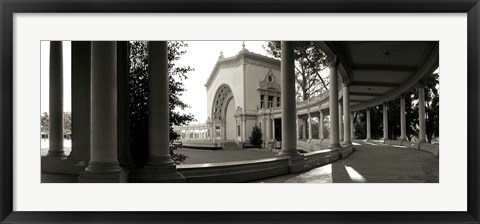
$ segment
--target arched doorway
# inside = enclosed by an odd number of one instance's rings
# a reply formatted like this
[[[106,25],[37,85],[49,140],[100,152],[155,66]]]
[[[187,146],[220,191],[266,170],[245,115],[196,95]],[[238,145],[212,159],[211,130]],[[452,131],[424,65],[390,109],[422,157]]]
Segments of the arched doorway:
[[[219,87],[215,96],[214,102],[212,106],[212,115],[216,127],[214,127],[216,139],[227,140],[235,140],[235,136],[236,121],[234,116],[236,108],[235,102],[231,88],[227,85],[224,84]]]

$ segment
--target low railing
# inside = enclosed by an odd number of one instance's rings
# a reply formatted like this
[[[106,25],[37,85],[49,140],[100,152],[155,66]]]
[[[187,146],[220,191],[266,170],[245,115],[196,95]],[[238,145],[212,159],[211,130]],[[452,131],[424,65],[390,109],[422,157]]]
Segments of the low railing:
[[[335,150],[328,149],[302,154],[297,156],[287,157],[280,156],[272,158],[252,160],[229,162],[212,163],[196,164],[178,165],[177,169],[187,180],[187,182],[207,183],[216,182],[214,183],[237,182],[247,182],[295,173],[303,172],[335,161],[344,158],[353,152],[353,146]]]

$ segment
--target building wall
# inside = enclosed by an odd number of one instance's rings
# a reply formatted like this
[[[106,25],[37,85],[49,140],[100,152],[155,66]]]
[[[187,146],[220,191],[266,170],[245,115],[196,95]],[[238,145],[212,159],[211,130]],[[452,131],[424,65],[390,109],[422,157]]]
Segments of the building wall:
[[[244,105],[244,100],[242,96],[243,94],[243,79],[242,77],[243,71],[241,63],[233,66],[221,66],[218,70],[216,75],[213,80],[211,84],[207,89],[207,113],[210,118],[214,118],[213,117],[212,105],[214,104],[215,96],[219,87],[225,84],[229,86],[232,91],[236,106]]]
[[[249,100],[245,100],[245,108],[248,113],[257,113],[257,107],[260,107],[260,95],[257,89],[259,82],[264,80],[269,71],[271,70],[275,77],[278,84],[280,84],[280,69],[273,68],[260,65],[246,64],[245,69],[245,85],[246,89],[244,98]]]
[[[228,119],[227,123],[223,123],[225,130],[224,132],[222,128],[222,136],[225,136],[227,140],[240,140],[237,137],[237,125],[233,115],[238,107],[242,108],[241,113],[242,115],[238,118],[240,127],[240,136],[245,135],[244,142],[249,142],[249,138],[254,126],[258,124],[257,110],[260,106],[260,92],[257,90],[260,82],[265,80],[270,71],[275,78],[275,82],[280,84],[280,65],[268,63],[261,60],[252,58],[249,56],[240,55],[241,58],[233,62],[222,62],[212,78],[211,82],[207,89],[207,112],[210,118],[213,118],[212,106],[214,105],[215,96],[219,88],[223,85],[228,85],[232,91],[234,100],[234,106],[228,104],[227,111],[228,115],[232,114],[232,117],[223,118]],[[262,130],[264,137],[266,134],[265,124],[262,124]],[[245,117],[245,124],[242,124],[242,117]],[[267,103],[267,97],[264,102]]]

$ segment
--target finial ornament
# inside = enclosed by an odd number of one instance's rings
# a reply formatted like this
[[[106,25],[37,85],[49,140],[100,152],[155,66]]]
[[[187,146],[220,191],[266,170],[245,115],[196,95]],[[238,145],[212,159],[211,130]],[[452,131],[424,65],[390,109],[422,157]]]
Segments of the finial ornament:
[[[240,52],[249,52],[245,47],[245,41],[242,41],[242,48]]]
[[[223,50],[220,52],[219,59],[224,59],[225,57],[224,58],[224,54]]]

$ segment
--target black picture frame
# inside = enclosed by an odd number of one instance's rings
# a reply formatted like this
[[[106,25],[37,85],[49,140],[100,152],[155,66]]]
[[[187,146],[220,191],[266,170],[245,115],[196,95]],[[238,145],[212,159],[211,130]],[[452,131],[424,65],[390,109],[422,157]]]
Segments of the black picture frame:
[[[480,223],[479,194],[479,136],[478,129],[480,125],[478,118],[479,112],[479,52],[479,18],[480,6],[478,0],[380,0],[310,0],[306,1],[284,0],[232,0],[228,1],[214,0],[148,0],[144,1],[126,0],[95,0],[89,1],[71,0],[0,0],[1,20],[1,53],[0,100],[1,104],[0,119],[0,217],[1,223],[238,223],[390,223]],[[129,12],[142,13],[168,13],[172,12],[189,13],[306,13],[314,12],[337,13],[468,13],[468,35],[468,146],[468,212],[462,212],[214,212],[51,212],[23,212],[13,211],[13,133],[13,85],[13,13],[82,13],[80,12],[99,13],[125,13]]]

